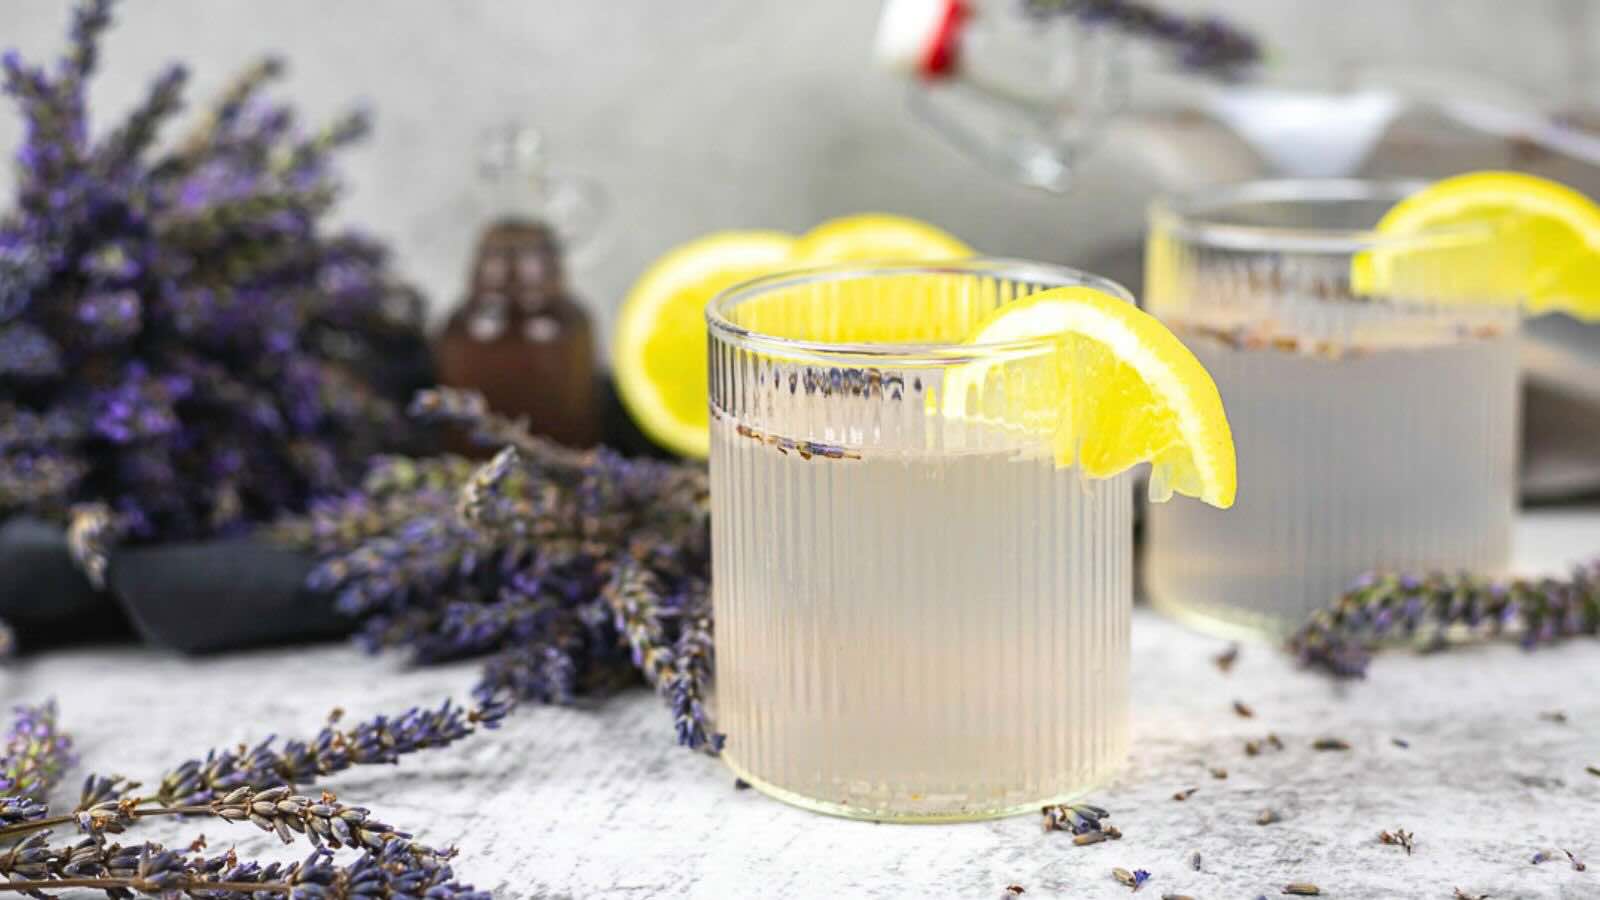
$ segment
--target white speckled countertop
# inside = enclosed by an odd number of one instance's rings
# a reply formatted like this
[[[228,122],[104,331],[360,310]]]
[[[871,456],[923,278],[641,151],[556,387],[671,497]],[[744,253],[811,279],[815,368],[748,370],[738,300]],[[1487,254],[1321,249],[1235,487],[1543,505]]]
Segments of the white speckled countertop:
[[[1600,763],[1600,645],[1589,639],[1530,655],[1510,646],[1476,647],[1431,657],[1379,656],[1368,680],[1341,686],[1297,669],[1271,647],[1245,647],[1230,675],[1219,672],[1211,658],[1225,646],[1140,610],[1134,621],[1134,751],[1124,775],[1090,799],[1110,810],[1125,839],[1077,848],[1064,833],[1042,834],[1037,816],[955,826],[896,826],[828,819],[734,788],[732,776],[714,760],[678,750],[658,701],[641,690],[591,709],[530,709],[515,715],[499,733],[406,760],[397,768],[339,774],[327,786],[430,844],[460,844],[459,874],[500,897],[998,897],[1013,882],[1033,897],[1114,898],[1130,894],[1110,876],[1115,865],[1154,874],[1138,897],[1184,894],[1203,900],[1273,897],[1290,881],[1312,881],[1337,900],[1451,896],[1455,887],[1501,900],[1516,898],[1600,898],[1600,779],[1584,770]],[[359,717],[464,694],[474,677],[471,663],[418,671],[338,645],[192,660],[136,648],[80,649],[37,657],[0,672],[0,703],[56,696],[88,769],[148,778],[212,745],[278,734],[311,736],[333,705]],[[1600,548],[1600,511],[1563,512],[1525,516],[1519,527],[1519,560],[1526,570],[1554,569]],[[150,827],[151,838],[186,841],[203,830],[216,848],[233,841],[252,853],[284,853],[250,827],[189,821]],[[1532,866],[1529,857],[1544,848],[1568,848],[1594,865],[1580,873],[1563,861]],[[1415,855],[1377,841],[1378,831],[1399,826],[1415,833]],[[1286,749],[1247,758],[1242,744],[1271,730]],[[1310,742],[1331,734],[1351,743],[1349,752],[1315,752]],[[1230,709],[1235,698],[1253,706],[1255,719],[1242,719]],[[1276,825],[1254,824],[1267,806],[1283,817]],[[1550,709],[1567,713],[1565,725],[1539,718]],[[1185,865],[1192,850],[1202,855],[1201,872]],[[1199,790],[1184,803],[1171,795],[1190,786]],[[1209,766],[1226,767],[1226,780],[1211,778]]]

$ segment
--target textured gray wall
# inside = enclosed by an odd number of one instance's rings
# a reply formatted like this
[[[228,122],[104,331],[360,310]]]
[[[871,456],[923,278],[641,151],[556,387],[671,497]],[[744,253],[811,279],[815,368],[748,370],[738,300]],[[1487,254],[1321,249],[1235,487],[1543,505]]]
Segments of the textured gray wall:
[[[713,229],[754,225],[798,229],[830,215],[862,209],[894,210],[936,220],[986,250],[1126,270],[1152,180],[1123,145],[1095,155],[1083,171],[1079,189],[1066,199],[1044,196],[991,177],[930,136],[905,108],[900,84],[872,69],[868,56],[877,0],[813,0],[807,3],[740,0],[570,2],[323,0],[134,0],[123,5],[93,91],[93,108],[104,120],[131,104],[163,61],[181,57],[193,66],[195,99],[214,91],[234,69],[265,50],[283,53],[292,65],[283,89],[314,118],[361,100],[377,111],[377,136],[345,160],[350,188],[343,215],[394,242],[402,270],[424,286],[438,311],[459,293],[467,252],[485,205],[474,176],[477,137],[485,127],[515,116],[533,120],[547,132],[557,161],[602,179],[616,200],[609,242],[574,274],[598,315],[607,321],[626,286],[652,256],[674,243]],[[1504,3],[1499,0],[1214,0],[1208,6],[1233,14],[1266,34],[1282,55],[1404,60],[1462,66],[1551,96],[1580,76],[1594,29],[1575,28],[1585,0]],[[60,48],[68,11],[60,0],[0,0],[0,42],[38,58]],[[12,147],[20,134],[13,116],[0,117],[0,146]]]

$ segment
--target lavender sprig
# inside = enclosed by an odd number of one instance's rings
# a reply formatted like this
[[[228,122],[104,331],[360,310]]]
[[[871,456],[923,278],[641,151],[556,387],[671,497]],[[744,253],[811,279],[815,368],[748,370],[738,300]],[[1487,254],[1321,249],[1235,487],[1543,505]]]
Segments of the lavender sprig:
[[[1363,677],[1375,648],[1386,643],[1410,642],[1432,650],[1457,641],[1515,639],[1527,650],[1569,638],[1600,633],[1600,565],[1599,561],[1578,566],[1565,578],[1499,580],[1468,574],[1435,573],[1424,577],[1382,574],[1364,576],[1329,607],[1316,612],[1309,623],[1291,638],[1287,645],[1303,664],[1344,678]]]
[[[712,671],[708,485],[703,467],[623,458],[608,450],[574,451],[528,435],[521,423],[490,414],[480,396],[462,391],[436,390],[421,392],[411,408],[424,419],[459,425],[479,439],[505,448],[481,467],[453,457],[419,460],[388,457],[376,461],[361,492],[316,504],[308,516],[282,525],[278,534],[320,555],[309,586],[333,595],[338,608],[362,621],[359,639],[370,648],[407,647],[418,663],[488,654],[475,695],[482,702],[491,698],[566,703],[583,694],[605,692],[643,675],[669,703],[680,744],[714,752],[722,745],[704,703]]]
[[[73,763],[72,739],[58,727],[56,703],[52,701],[36,706],[18,706],[0,758],[0,803],[6,804],[0,811],[0,821],[37,818],[29,801],[41,801]]]
[[[211,750],[203,759],[190,759],[162,776],[154,796],[166,806],[193,806],[211,803],[242,788],[263,790],[282,785],[305,787],[328,775],[357,766],[394,764],[403,756],[426,749],[446,747],[484,728],[495,729],[507,711],[506,704],[492,700],[468,710],[447,701],[436,709],[413,708],[398,716],[379,716],[342,730],[332,721],[310,740],[289,740],[279,743],[272,736],[252,746]]]
[[[1070,16],[1087,25],[1112,27],[1135,37],[1156,42],[1172,49],[1179,63],[1186,68],[1231,76],[1243,67],[1259,62],[1262,57],[1261,45],[1247,32],[1217,17],[1187,17],[1168,12],[1155,4],[1130,0],[1023,0],[1024,11],[1035,17]]]
[[[233,850],[210,857],[166,849],[154,842],[128,847],[89,840],[53,849],[41,834],[0,856],[0,891],[40,892],[78,888],[102,890],[113,898],[130,898],[138,894],[166,899],[182,895],[206,898],[248,900],[268,895],[285,895],[295,900],[398,900],[421,897],[431,900],[486,900],[490,895],[458,882],[449,862],[453,855],[394,841],[359,855],[354,862],[339,867],[330,851],[320,848],[298,863],[264,865],[239,859]]]

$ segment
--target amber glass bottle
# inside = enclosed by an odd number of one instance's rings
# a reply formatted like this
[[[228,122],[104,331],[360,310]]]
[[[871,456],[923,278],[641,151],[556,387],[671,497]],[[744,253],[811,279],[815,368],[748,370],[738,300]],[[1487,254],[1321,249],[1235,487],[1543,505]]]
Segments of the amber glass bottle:
[[[601,413],[595,387],[596,363],[593,331],[588,314],[566,288],[561,248],[555,228],[540,215],[547,212],[549,193],[536,133],[514,129],[495,136],[486,146],[483,168],[500,213],[481,235],[470,270],[466,295],[449,319],[435,349],[442,384],[480,390],[495,411],[527,418],[532,431],[571,446],[586,447],[599,441]]]

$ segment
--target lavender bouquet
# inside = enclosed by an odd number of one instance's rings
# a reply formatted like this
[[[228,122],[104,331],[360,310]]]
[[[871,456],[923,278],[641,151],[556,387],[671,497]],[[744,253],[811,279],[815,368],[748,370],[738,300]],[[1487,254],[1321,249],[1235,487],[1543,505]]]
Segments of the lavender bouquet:
[[[421,393],[412,408],[420,418],[464,426],[479,444],[505,448],[486,465],[453,456],[378,458],[360,491],[315,503],[308,515],[282,525],[277,534],[321,559],[310,579],[313,589],[334,594],[339,610],[362,621],[358,637],[370,648],[404,647],[418,663],[480,655],[487,659],[474,694],[481,704],[523,700],[564,703],[644,678],[656,687],[673,712],[680,744],[713,752],[722,746],[704,704],[713,664],[709,591],[709,489],[705,468],[696,465],[620,457],[606,448],[575,452],[528,435],[522,424],[493,415],[476,394],[437,389]]]
[[[176,64],[158,76],[145,98],[122,122],[92,137],[85,89],[97,63],[100,37],[110,23],[110,0],[84,0],[74,12],[68,51],[52,68],[33,66],[12,52],[3,58],[4,89],[21,108],[27,135],[18,152],[15,206],[0,222],[0,518],[22,513],[70,524],[75,551],[92,577],[103,575],[103,546],[115,538],[149,541],[233,534],[287,511],[303,510],[312,495],[345,489],[404,422],[395,405],[362,374],[364,361],[384,354],[393,340],[419,347],[420,311],[414,295],[396,287],[385,274],[383,249],[358,235],[331,233],[323,221],[338,192],[329,165],[332,152],[365,133],[368,121],[356,114],[306,132],[288,106],[263,99],[260,88],[281,69],[271,60],[248,68],[184,137],[158,151],[156,138],[180,107],[186,71]]]

